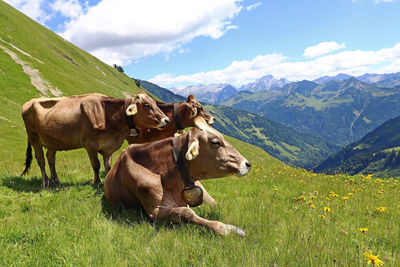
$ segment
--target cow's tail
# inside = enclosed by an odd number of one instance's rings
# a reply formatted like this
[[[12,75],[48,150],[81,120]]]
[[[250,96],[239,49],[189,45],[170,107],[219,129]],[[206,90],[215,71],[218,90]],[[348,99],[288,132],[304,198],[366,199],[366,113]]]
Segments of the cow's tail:
[[[28,146],[26,152],[25,168],[21,175],[22,176],[27,174],[31,166],[32,160],[33,159],[32,154],[32,148],[30,143],[28,140]]]

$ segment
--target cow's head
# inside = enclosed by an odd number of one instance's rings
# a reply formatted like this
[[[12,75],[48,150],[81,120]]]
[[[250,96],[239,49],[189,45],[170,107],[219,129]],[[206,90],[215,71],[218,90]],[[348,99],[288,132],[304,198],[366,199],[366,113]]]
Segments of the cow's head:
[[[170,120],[159,108],[156,103],[155,100],[148,96],[144,91],[140,91],[137,96],[131,99],[131,103],[127,106],[125,111],[128,118],[132,118],[134,125],[139,128],[163,128],[169,124]]]
[[[243,157],[219,132],[208,125],[202,118],[196,119],[196,126],[188,132],[188,146],[184,156],[188,162],[189,175],[198,179],[205,179],[221,177],[233,174],[239,176],[245,175],[250,171],[251,165],[248,160]]]
[[[215,122],[214,117],[204,110],[202,104],[198,102],[196,98],[192,95],[189,95],[186,101],[180,102],[179,105],[179,113],[180,124],[185,127],[194,126],[195,122],[196,117],[201,117],[210,125],[211,125]]]

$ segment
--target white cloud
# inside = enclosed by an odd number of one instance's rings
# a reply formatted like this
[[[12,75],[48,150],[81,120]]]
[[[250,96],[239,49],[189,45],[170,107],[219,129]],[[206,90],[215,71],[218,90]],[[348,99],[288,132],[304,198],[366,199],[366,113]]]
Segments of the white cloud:
[[[376,4],[383,3],[391,3],[397,1],[395,0],[374,0],[375,5]],[[360,2],[363,0],[352,0],[352,2]]]
[[[383,2],[388,3],[394,2],[394,0],[374,0],[374,1],[376,4],[381,3]]]
[[[317,45],[310,47],[306,48],[304,51],[303,57],[308,58],[313,58],[321,56],[336,51],[340,49],[345,48],[345,44],[340,44],[336,42],[332,41],[330,42],[322,42]]]
[[[262,4],[259,2],[256,3],[246,7],[246,10],[249,11],[256,8]]]
[[[59,12],[65,17],[68,18],[76,18],[83,14],[83,9],[81,5],[78,0],[57,0],[51,4],[51,7],[54,11]]]
[[[44,24],[50,17],[50,15],[45,12],[41,7],[42,5],[46,1],[42,0],[5,0],[5,3],[6,2],[28,16],[42,24]]]
[[[231,24],[231,20],[241,11],[240,0],[150,0],[142,1],[120,0],[103,0],[95,6],[89,7],[86,13],[65,24],[65,30],[61,35],[68,40],[93,54],[109,64],[127,64],[136,59],[164,52],[168,53],[176,49],[180,49],[183,44],[198,36],[207,36],[215,39],[219,38],[228,31],[237,27]]]
[[[386,48],[375,51],[366,51],[356,50],[339,52],[335,54],[327,55],[307,61],[292,61],[288,58],[282,55],[276,54],[260,55],[251,60],[238,61],[234,61],[231,65],[224,69],[187,75],[174,76],[167,73],[161,74],[154,77],[150,81],[163,86],[175,86],[185,84],[195,84],[228,83],[239,86],[253,81],[265,75],[270,74],[278,78],[286,78],[290,80],[301,80],[306,79],[311,80],[326,75],[336,75],[339,73],[346,73],[352,75],[361,75],[368,72],[379,73],[387,73],[400,71],[400,42],[391,48]]]

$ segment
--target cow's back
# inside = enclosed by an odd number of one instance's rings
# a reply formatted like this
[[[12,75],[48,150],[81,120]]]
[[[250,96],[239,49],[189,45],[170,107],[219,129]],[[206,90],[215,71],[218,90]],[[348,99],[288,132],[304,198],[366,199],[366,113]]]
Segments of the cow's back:
[[[52,147],[58,150],[67,150],[82,147],[83,140],[89,131],[91,131],[91,127],[89,122],[82,112],[81,105],[83,102],[96,103],[108,97],[100,94],[89,94],[76,96],[55,98],[36,98],[31,100],[23,105],[22,115],[29,135],[29,132],[39,135],[42,144],[48,147]]]

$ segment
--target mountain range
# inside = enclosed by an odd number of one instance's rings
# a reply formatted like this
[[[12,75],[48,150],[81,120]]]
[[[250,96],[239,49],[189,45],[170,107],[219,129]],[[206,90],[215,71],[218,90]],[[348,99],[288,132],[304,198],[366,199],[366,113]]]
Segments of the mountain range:
[[[169,88],[172,92],[179,95],[184,96],[191,94],[195,95],[198,100],[212,104],[217,104],[228,99],[237,94],[238,90],[231,85],[227,84],[217,84],[203,85],[196,85],[185,87],[180,89],[174,88]]]
[[[241,86],[237,88],[229,84],[205,84],[189,86],[178,89],[176,88],[169,88],[170,91],[183,96],[190,94],[196,94],[200,100],[212,104],[220,104],[225,101],[244,91],[249,91],[254,93],[259,92],[269,92],[269,94],[279,94],[286,85],[293,83],[284,78],[278,79],[271,75],[266,75],[250,83]],[[334,81],[344,81],[350,79],[355,79],[359,81],[379,87],[385,87],[390,88],[400,86],[400,72],[387,74],[371,74],[367,73],[363,75],[355,77],[348,74],[340,73],[335,76],[325,76],[312,80],[312,82],[322,85]]]
[[[221,104],[260,115],[293,128],[299,131],[314,134],[330,142],[341,145],[346,145],[356,141],[386,121],[400,115],[400,86],[392,88],[383,88],[360,81],[354,78],[342,81],[331,81],[325,84],[320,84],[310,81],[303,81],[290,83],[283,87],[279,94],[272,94],[268,91],[255,93],[249,92],[241,92]]]
[[[337,151],[342,147],[325,141],[321,138],[313,135],[299,132],[291,128],[258,115],[224,106],[205,105],[205,109],[215,117],[216,121],[213,127],[222,133],[236,138],[240,140],[257,146],[262,148],[274,157],[288,164],[310,169],[320,163],[330,155]],[[178,102],[187,99],[175,94],[164,88],[152,83],[145,81],[139,81],[145,89],[158,98],[166,102]]]

